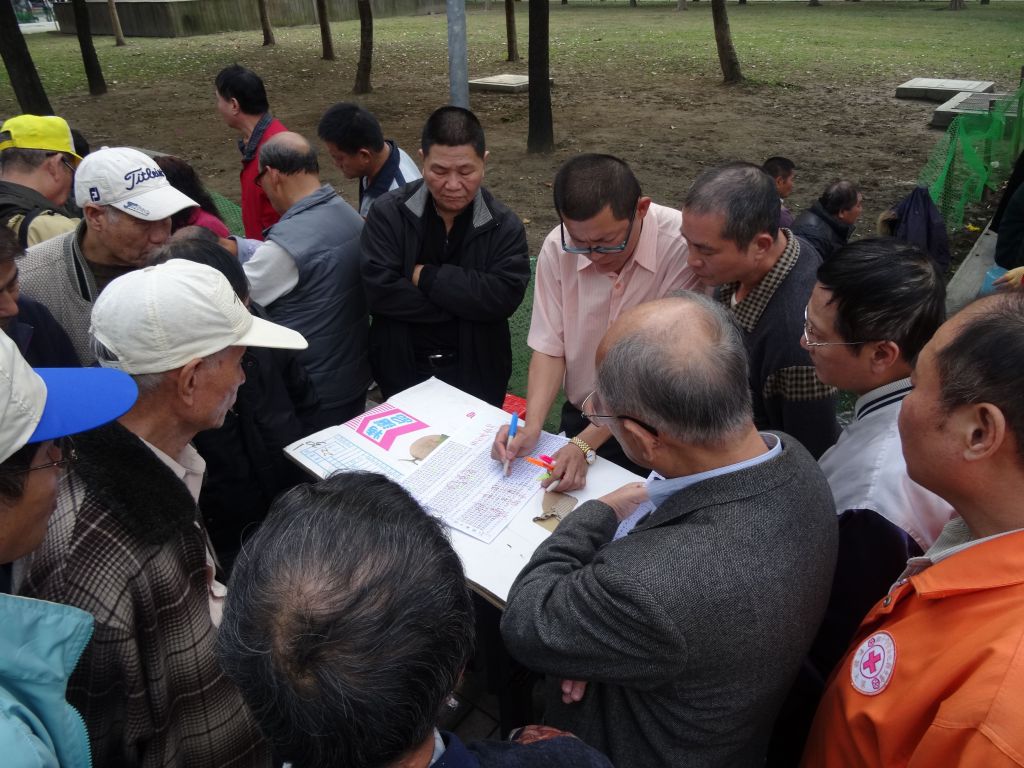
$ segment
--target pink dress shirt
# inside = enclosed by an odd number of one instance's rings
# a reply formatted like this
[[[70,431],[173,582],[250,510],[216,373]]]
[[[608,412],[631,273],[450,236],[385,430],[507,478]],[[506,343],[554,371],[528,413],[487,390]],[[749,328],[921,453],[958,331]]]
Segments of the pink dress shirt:
[[[689,268],[687,243],[680,233],[681,214],[678,210],[651,203],[634,254],[618,274],[598,272],[586,255],[567,254],[562,250],[560,229],[556,227],[545,239],[538,258],[532,315],[528,344],[534,350],[567,361],[564,387],[568,400],[578,407],[596,385],[595,355],[601,339],[606,331],[624,310],[664,296],[678,289],[701,290],[700,282]]]

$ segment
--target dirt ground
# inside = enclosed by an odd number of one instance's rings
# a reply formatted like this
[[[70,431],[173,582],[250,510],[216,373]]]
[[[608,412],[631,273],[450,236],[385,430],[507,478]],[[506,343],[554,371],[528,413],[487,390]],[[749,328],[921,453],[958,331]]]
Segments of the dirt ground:
[[[798,166],[797,186],[789,206],[796,212],[810,205],[826,183],[842,176],[856,181],[864,192],[865,204],[858,235],[873,233],[878,215],[910,190],[940,133],[927,127],[932,104],[894,99],[895,82],[821,82],[723,87],[712,71],[685,75],[641,74],[633,65],[596,71],[556,72],[553,94],[556,148],[551,155],[526,154],[527,94],[472,93],[471,105],[484,123],[490,153],[485,184],[524,219],[534,253],[556,220],[551,203],[550,181],[560,162],[580,151],[610,152],[630,161],[644,189],[657,202],[677,207],[696,174],[707,166],[735,158],[759,162],[775,153],[793,158]],[[191,161],[209,187],[237,201],[238,155],[233,134],[219,121],[214,108],[212,72],[208,81],[163,83],[143,90],[119,87],[101,99],[80,96],[64,97],[57,108],[83,129],[94,147],[109,143],[136,145],[180,155]],[[374,72],[375,91],[359,100],[379,117],[386,130],[414,157],[422,122],[432,109],[446,102],[447,84],[445,73],[431,63],[426,72],[407,67]],[[299,66],[263,67],[273,111],[292,129],[314,138],[319,113],[333,101],[349,99],[348,86],[328,63],[316,61]],[[350,201],[357,199],[355,183],[344,180],[322,152],[323,175]],[[492,72],[525,72],[525,64],[510,65],[495,61]],[[954,242],[963,256],[974,237],[967,236]]]

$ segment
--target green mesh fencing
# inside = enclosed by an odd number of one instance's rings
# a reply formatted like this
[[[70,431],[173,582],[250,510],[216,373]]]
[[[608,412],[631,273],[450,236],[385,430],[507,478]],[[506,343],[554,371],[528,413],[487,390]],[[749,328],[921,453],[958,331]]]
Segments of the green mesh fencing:
[[[213,191],[208,189],[210,195],[218,210],[220,218],[231,233],[237,236],[244,236],[244,229],[242,221],[240,206],[223,196]]]
[[[918,179],[918,184],[927,187],[933,201],[940,210],[950,232],[963,226],[964,209],[968,205],[980,201],[986,187],[995,192],[1011,173],[1016,158],[1024,145],[1022,110],[1024,103],[1024,86],[1005,99],[994,100],[990,112],[961,115],[955,118],[933,150]]]

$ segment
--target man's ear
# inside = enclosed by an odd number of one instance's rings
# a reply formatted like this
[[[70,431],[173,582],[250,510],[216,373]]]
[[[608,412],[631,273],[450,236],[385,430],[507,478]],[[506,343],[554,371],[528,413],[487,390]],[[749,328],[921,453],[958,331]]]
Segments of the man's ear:
[[[182,402],[189,406],[194,404],[198,387],[198,370],[203,363],[203,361],[200,357],[189,362],[178,371],[177,386],[177,393]]]
[[[637,219],[643,219],[646,215],[652,202],[651,197],[641,197],[637,204],[636,215]]]
[[[90,204],[86,204],[83,208],[83,215],[87,222],[88,229],[98,232],[102,232],[107,222],[107,218],[106,213],[101,206]]]
[[[623,437],[628,443],[632,453],[642,460],[639,463],[645,466],[651,466],[658,454],[662,444],[658,435],[653,433],[633,420],[624,416],[621,421]]]
[[[880,373],[886,371],[902,359],[901,351],[898,344],[890,340],[869,342],[870,359],[871,369],[873,373]]]
[[[960,407],[951,417],[952,424],[962,439],[963,457],[965,461],[976,461],[989,458],[999,451],[1006,439],[1007,429],[1005,416],[999,408],[989,403],[979,403]]]
[[[776,239],[766,232],[762,232],[756,236],[750,245],[759,259],[770,251],[775,244]]]

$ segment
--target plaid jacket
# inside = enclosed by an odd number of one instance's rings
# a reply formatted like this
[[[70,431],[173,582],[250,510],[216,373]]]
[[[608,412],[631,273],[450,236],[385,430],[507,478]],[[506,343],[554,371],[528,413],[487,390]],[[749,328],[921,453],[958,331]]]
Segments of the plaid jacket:
[[[242,767],[270,765],[269,751],[237,689],[224,676],[214,656],[215,630],[210,618],[205,571],[204,534],[197,524],[198,509],[183,483],[136,437],[116,422],[77,438],[80,460],[62,486],[46,539],[34,556],[21,592],[25,595],[73,605],[94,614],[95,634],[70,681],[67,697],[85,718],[96,766],[133,766]]]

